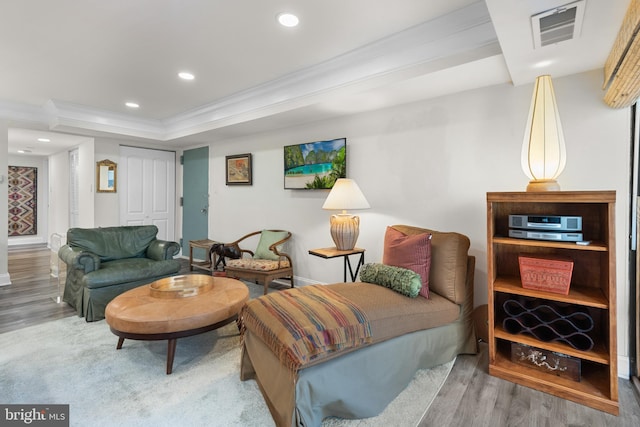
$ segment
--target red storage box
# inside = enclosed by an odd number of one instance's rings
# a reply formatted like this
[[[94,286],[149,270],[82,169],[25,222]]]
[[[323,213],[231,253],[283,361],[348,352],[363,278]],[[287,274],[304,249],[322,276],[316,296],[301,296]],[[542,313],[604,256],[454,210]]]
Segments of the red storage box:
[[[519,259],[520,275],[523,288],[568,295],[571,279],[574,261],[566,258],[540,257],[528,255],[520,255]]]

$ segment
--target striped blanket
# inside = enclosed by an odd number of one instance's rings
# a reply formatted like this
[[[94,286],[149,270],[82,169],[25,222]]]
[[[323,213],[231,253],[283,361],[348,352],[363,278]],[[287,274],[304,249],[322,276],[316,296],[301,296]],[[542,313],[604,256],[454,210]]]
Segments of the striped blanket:
[[[371,341],[371,328],[366,315],[357,305],[325,286],[313,285],[273,293],[251,300],[243,307],[238,320],[242,335],[248,328],[264,341],[284,365],[296,371],[319,356],[326,353],[357,346]]]

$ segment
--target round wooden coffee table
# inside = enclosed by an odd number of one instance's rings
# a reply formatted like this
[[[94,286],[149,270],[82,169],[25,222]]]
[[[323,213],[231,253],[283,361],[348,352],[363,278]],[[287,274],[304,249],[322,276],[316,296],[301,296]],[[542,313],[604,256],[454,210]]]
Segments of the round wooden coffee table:
[[[249,289],[240,280],[196,274],[169,277],[128,291],[116,297],[106,306],[105,317],[112,332],[119,337],[117,349],[121,349],[125,339],[146,340],[168,340],[166,373],[171,375],[177,339],[198,334],[219,328],[236,320],[241,308],[249,298]]]

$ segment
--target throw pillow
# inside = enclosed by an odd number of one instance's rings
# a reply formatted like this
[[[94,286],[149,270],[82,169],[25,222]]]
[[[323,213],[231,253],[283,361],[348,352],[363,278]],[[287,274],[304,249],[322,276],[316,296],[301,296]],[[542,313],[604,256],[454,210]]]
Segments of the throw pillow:
[[[387,265],[409,269],[420,275],[422,283],[420,291],[420,295],[426,298],[429,298],[429,279],[431,260],[431,240],[432,236],[429,232],[415,235],[407,235],[391,227],[387,227],[384,240],[383,258],[382,262]]]
[[[386,287],[394,291],[409,297],[414,298],[418,296],[422,285],[420,276],[416,273],[407,269],[376,263],[371,263],[363,266],[360,273],[360,280],[364,282],[375,284]]]
[[[277,232],[266,230],[262,230],[260,239],[257,247],[254,254],[254,258],[259,259],[278,260],[279,258],[276,254],[269,249],[270,246],[279,241],[287,237],[288,233],[285,231],[277,231]],[[276,248],[280,250],[282,245],[281,245]]]

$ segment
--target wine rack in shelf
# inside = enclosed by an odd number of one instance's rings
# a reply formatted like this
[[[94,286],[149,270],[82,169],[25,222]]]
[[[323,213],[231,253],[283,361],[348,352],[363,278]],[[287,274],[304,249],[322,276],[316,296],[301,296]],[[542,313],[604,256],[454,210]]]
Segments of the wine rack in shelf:
[[[489,374],[617,415],[619,411],[617,374],[615,276],[615,235],[614,231],[615,191],[586,191],[582,192],[499,193],[487,193],[487,226],[489,329]],[[570,317],[572,313],[587,313],[593,324],[587,335],[593,342],[581,349],[562,340],[547,340],[529,333],[536,328],[523,328],[525,333],[517,333],[517,328],[506,329],[503,323],[507,319],[507,325],[514,325],[504,306],[506,300],[513,307],[516,301],[525,301],[529,304],[544,306],[559,306]],[[509,214],[548,215],[574,215],[583,217],[583,238],[590,240],[589,245],[579,245],[573,242],[563,242],[508,238],[508,218]],[[573,275],[568,295],[522,288],[518,260],[520,254],[555,257],[568,257],[574,261]],[[578,382],[517,363],[511,359],[510,350],[514,343],[579,359],[581,366],[581,375]]]

